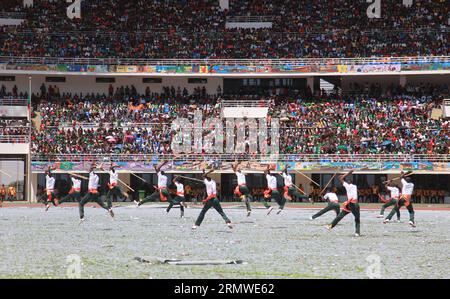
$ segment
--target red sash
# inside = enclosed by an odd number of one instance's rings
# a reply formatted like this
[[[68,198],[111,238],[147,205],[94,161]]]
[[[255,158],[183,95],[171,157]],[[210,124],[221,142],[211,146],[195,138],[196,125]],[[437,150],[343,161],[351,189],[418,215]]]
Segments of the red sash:
[[[276,188],[272,189],[271,188],[267,188],[263,193],[264,194],[264,198],[269,198],[271,193],[273,192],[271,191],[277,190]]]
[[[237,186],[236,187],[234,191],[234,194],[239,197],[243,195],[242,194],[239,189],[240,186],[239,185]]]
[[[216,194],[214,193],[210,195],[201,202],[207,203],[205,202],[207,202],[211,199],[216,197]]]
[[[164,202],[168,200],[168,198],[161,192],[166,189],[167,189],[166,187],[158,188],[160,187],[156,188],[159,190],[160,196],[160,200]]]
[[[74,194],[72,193],[78,192],[79,193],[81,189],[82,188],[76,188],[72,187],[69,192],[69,194]]]
[[[407,208],[410,205],[411,195],[402,194],[400,197],[401,200],[402,198],[405,202],[404,204]]]
[[[345,203],[344,201],[343,207],[343,210],[350,213],[351,212],[347,207],[349,203],[357,203],[357,200],[352,198],[348,199]]]

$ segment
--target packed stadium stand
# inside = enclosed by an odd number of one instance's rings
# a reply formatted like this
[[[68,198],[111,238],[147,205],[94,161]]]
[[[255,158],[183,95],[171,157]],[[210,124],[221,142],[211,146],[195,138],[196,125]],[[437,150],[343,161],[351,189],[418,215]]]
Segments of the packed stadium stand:
[[[273,162],[275,170],[282,170],[286,163],[323,183],[335,172],[343,169],[369,167],[361,176],[360,184],[368,189],[402,170],[414,170],[426,176],[431,174],[449,179],[450,167],[450,122],[445,103],[450,99],[450,6],[447,0],[381,1],[381,18],[367,18],[367,1],[336,0],[299,1],[237,0],[224,1],[204,0],[171,0],[139,1],[81,0],[81,18],[69,18],[66,14],[68,2],[44,0],[24,1],[7,0],[0,3],[0,161],[16,161],[22,173],[13,180],[0,173],[1,182],[16,184],[21,199],[33,199],[39,185],[44,185],[44,169],[57,162],[61,171],[86,171],[88,163],[99,161],[122,163],[124,171],[140,173],[149,180],[155,180],[150,161],[173,160],[175,151],[172,145],[177,132],[171,124],[181,116],[192,122],[196,111],[201,110],[204,120],[210,117],[223,118],[224,107],[238,108],[261,107],[267,109],[265,118],[272,130],[271,119],[279,119],[279,156],[273,157],[257,148],[245,147],[244,151],[228,156],[203,146],[200,150],[193,148],[187,163],[194,163],[176,170],[194,175],[201,171],[196,162],[214,161],[222,164],[237,159],[261,164]],[[444,201],[450,190],[435,179],[420,179],[418,190],[438,190],[433,198]],[[217,178],[226,196],[235,178],[226,173]],[[121,172],[120,177],[138,189],[151,190],[128,174]],[[312,197],[318,191],[300,176],[295,174],[294,181],[301,184]],[[262,194],[263,178],[259,177],[252,182],[255,195]],[[274,144],[273,137],[267,135],[266,144]],[[248,120],[248,111],[236,118]],[[67,174],[58,174],[58,180],[67,179]],[[225,128],[227,118],[220,121]],[[206,129],[203,138],[212,132]],[[30,176],[30,187],[25,182]],[[368,190],[368,201],[373,199]]]
[[[340,153],[363,154],[399,153],[408,154],[448,154],[450,146],[448,135],[450,122],[431,119],[432,108],[439,108],[443,96],[448,93],[448,86],[409,86],[404,89],[397,87],[378,95],[326,95],[305,97],[297,96],[268,96],[264,98],[270,102],[269,115],[273,117],[286,118],[281,127],[281,152],[288,154],[336,154]],[[180,87],[167,88],[169,94],[138,95],[134,87],[120,87],[115,94],[103,95],[44,95],[39,96],[40,100],[32,101],[36,105],[34,110],[40,112],[39,119],[40,126],[33,136],[33,154],[89,154],[122,153],[127,154],[147,153],[172,154],[170,147],[173,135],[170,124],[177,117],[189,117],[197,109],[201,109],[206,117],[221,115],[219,101],[227,100],[226,96],[219,98],[212,95],[183,96]],[[90,144],[88,140],[95,140],[95,144]],[[379,93],[373,88],[372,93]]]
[[[259,1],[230,1],[230,10],[221,10],[217,1],[117,1],[87,0],[82,2],[83,18],[71,20],[64,15],[66,5],[65,1],[35,1],[35,6],[22,10],[24,20],[20,26],[5,26],[1,27],[0,56],[101,57],[144,58],[221,58],[236,59],[320,57],[420,56],[448,54],[450,45],[449,8],[447,1],[415,1],[413,7],[405,7],[401,1],[383,1],[383,18],[367,20],[365,12],[367,4],[363,1]],[[271,28],[250,29],[246,28],[226,28],[227,18],[241,16],[270,16]]]

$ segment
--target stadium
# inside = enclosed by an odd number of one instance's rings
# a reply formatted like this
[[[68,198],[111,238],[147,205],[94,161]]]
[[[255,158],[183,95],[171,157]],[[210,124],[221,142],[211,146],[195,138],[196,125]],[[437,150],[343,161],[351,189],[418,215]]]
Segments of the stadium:
[[[0,278],[215,278],[450,278],[450,217],[450,6],[447,0],[316,0],[275,1],[261,0],[1,0],[0,9]]]

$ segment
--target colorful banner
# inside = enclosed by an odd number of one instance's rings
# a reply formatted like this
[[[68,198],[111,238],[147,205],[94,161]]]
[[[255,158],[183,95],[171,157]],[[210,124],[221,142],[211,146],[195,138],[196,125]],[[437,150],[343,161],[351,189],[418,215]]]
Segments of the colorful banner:
[[[272,170],[283,171],[287,165],[291,170],[304,171],[312,171],[333,173],[336,172],[343,172],[351,170],[371,171],[375,172],[388,171],[400,172],[401,171],[425,171],[430,172],[435,171],[446,172],[450,172],[450,163],[414,162],[331,162],[325,160],[318,162],[281,162],[273,163],[269,161],[263,163],[250,161],[245,164],[245,168],[260,172],[264,171],[269,164]],[[166,171],[181,172],[200,171],[212,163],[216,167],[224,171],[231,170],[231,163],[218,161],[192,162],[186,162],[182,161],[169,163],[165,164],[162,169]],[[45,162],[32,162],[32,171],[39,172],[44,172],[50,166],[56,166],[57,169],[63,171],[87,172],[93,162],[59,162],[55,163]],[[154,172],[154,166],[160,162],[157,156],[149,157],[147,162],[114,162],[119,165],[121,170],[143,172]]]
[[[349,73],[366,73],[387,72],[400,72],[401,70],[401,64],[368,64],[366,65],[341,65],[336,68],[342,72]]]
[[[77,72],[93,72],[102,73],[106,72],[117,73],[142,73],[167,74],[191,74],[195,73],[206,74],[210,73],[215,74],[282,73],[373,73],[385,72],[386,73],[397,73],[403,71],[450,71],[450,61],[437,61],[393,63],[385,63],[349,64],[342,64],[338,65],[332,64],[324,64],[312,65],[285,63],[286,64],[272,64],[268,62],[261,61],[259,65],[191,65],[150,65],[146,66],[124,65],[73,65],[57,64],[53,65],[23,64],[0,64],[0,70],[17,70],[40,71]]]

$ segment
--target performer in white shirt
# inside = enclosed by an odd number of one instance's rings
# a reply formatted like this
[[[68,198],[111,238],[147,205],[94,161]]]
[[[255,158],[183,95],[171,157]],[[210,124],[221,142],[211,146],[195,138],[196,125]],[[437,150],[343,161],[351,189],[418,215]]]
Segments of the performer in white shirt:
[[[114,218],[114,214],[112,208],[109,208],[106,203],[103,202],[100,197],[99,190],[98,192],[99,178],[95,171],[95,164],[92,165],[89,171],[88,189],[88,193],[83,197],[79,203],[80,223],[84,222],[84,206],[87,202],[91,201],[95,202],[103,208],[109,212],[110,216]],[[101,169],[101,165],[98,167]]]
[[[336,217],[340,212],[340,207],[338,198],[336,194],[332,190],[332,188],[328,188],[326,193],[323,197],[324,199],[328,201],[328,205],[324,208],[309,218],[313,220],[328,212],[329,211],[334,210],[336,214]]]
[[[215,181],[211,179],[208,175],[214,171],[214,168],[206,173],[203,169],[203,173],[204,183],[206,187],[207,198],[203,200],[204,204],[203,208],[200,213],[195,223],[192,227],[192,229],[197,229],[201,224],[207,211],[212,207],[220,214],[229,228],[232,229],[233,227],[230,220],[226,215],[221,207],[219,199],[217,198],[216,183]]]
[[[380,218],[384,218],[384,212],[386,208],[397,204],[397,202],[400,196],[400,190],[397,185],[392,185],[390,181],[385,181],[387,182],[384,182],[385,187],[390,193],[390,197],[391,198],[387,199],[380,194],[378,194],[380,200],[385,204],[381,207],[380,214],[376,217]],[[397,222],[400,222],[400,212],[401,211],[397,210]]]
[[[118,200],[119,198],[124,200],[124,199],[128,197],[128,193],[122,192],[118,184],[119,182],[118,174],[116,171],[117,164],[115,166],[112,162],[109,171],[109,180],[108,187],[109,189],[107,195],[107,204],[110,209],[112,206],[112,201]]]
[[[168,190],[167,185],[168,179],[164,171],[160,169],[169,161],[165,161],[158,165],[154,165],[155,170],[157,174],[158,180],[158,185],[159,186],[155,187],[155,192],[154,192],[140,201],[134,201],[138,207],[147,202],[151,201],[155,201],[159,200],[164,202],[167,201],[171,202],[172,200]]]
[[[284,183],[284,191],[283,195],[286,200],[292,201],[294,199],[298,199],[300,200],[304,199],[308,199],[309,198],[305,195],[300,194],[293,183],[292,175],[288,173],[288,167],[287,165],[281,175],[283,177]],[[312,200],[309,201],[312,202]]]
[[[414,184],[409,176],[413,173],[411,172],[406,173],[401,172],[402,191],[398,201],[395,207],[386,218],[383,223],[386,223],[390,221],[395,213],[400,210],[402,206],[406,207],[410,215],[409,219],[409,223],[412,227],[416,227],[414,216],[415,215],[413,207],[411,200],[412,195],[414,191]]]
[[[59,193],[55,188],[56,179],[54,177],[51,171],[56,169],[56,167],[51,167],[49,166],[47,170],[45,172],[46,184],[45,193],[40,197],[40,201],[44,203],[46,205],[45,210],[46,212],[50,207],[50,203],[51,203],[55,206],[59,206],[59,196],[58,198]]]
[[[71,173],[70,176],[72,184],[72,186],[68,194],[60,200],[60,204],[67,201],[71,200],[75,200],[76,202],[80,202],[81,196],[81,181],[77,176],[76,174]]]
[[[183,218],[184,216],[184,209],[185,197],[184,186],[181,182],[180,178],[176,176],[175,178],[174,176],[173,182],[175,185],[177,190],[176,193],[176,197],[171,200],[166,210],[167,214],[171,210],[174,205],[179,205],[181,213],[180,217]]]
[[[285,198],[280,196],[277,185],[277,180],[276,176],[271,174],[270,169],[270,165],[268,165],[267,168],[264,173],[267,181],[267,187],[264,193],[263,199],[263,203],[266,209],[268,209],[267,215],[269,215],[273,209],[268,203],[268,200],[275,199],[275,200],[279,206],[279,210],[276,214],[280,214],[284,207],[286,200]]]
[[[342,210],[327,228],[330,229],[334,228],[347,214],[352,213],[355,218],[355,236],[358,237],[360,236],[360,208],[358,203],[358,199],[357,186],[351,182],[351,180],[347,178],[347,176],[353,174],[353,169],[346,174],[338,177],[340,181],[346,189],[347,195],[347,201],[343,203],[343,208]]]
[[[243,173],[239,167],[240,162],[237,163],[232,165],[233,170],[236,175],[238,184],[235,189],[233,193],[245,202],[247,212],[247,216],[250,216],[251,212],[251,208],[250,203],[252,199],[252,197],[249,188],[247,187],[246,178],[246,174]]]

